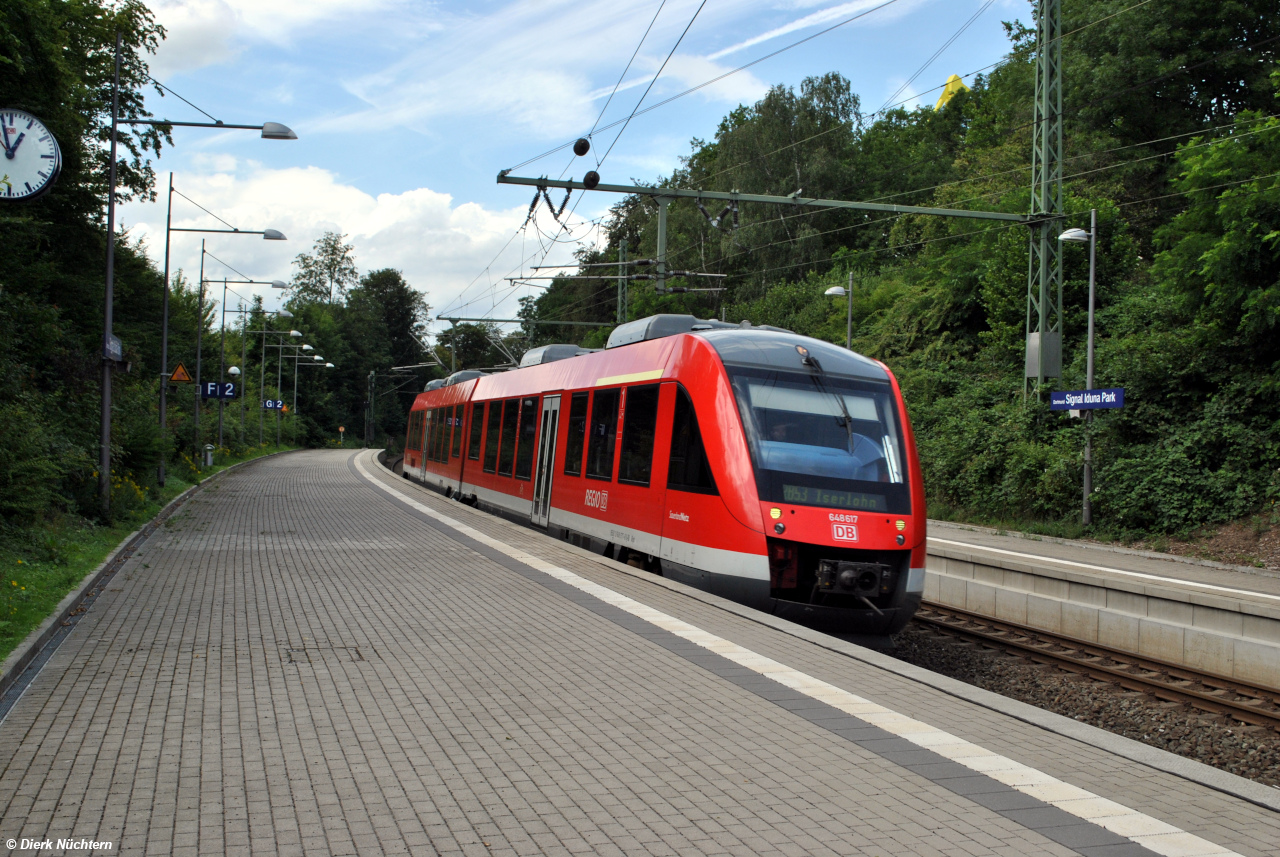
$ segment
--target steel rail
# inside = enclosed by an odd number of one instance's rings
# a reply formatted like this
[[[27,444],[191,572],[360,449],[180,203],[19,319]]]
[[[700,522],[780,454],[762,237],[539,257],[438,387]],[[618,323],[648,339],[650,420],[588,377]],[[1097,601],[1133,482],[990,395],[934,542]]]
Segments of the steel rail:
[[[1074,638],[1033,629],[947,606],[925,603],[914,617],[918,621],[956,636],[970,638],[995,646],[1033,661],[1118,685],[1127,689],[1148,694],[1242,722],[1280,731],[1280,692],[1252,686],[1227,678],[1150,658],[1143,657]]]

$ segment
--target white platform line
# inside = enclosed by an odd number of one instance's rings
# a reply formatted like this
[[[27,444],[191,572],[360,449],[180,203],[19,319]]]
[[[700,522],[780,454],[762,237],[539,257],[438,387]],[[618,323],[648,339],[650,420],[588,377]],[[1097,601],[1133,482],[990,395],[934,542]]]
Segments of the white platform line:
[[[356,468],[373,485],[403,503],[478,542],[652,624],[812,698],[865,721],[1088,822],[1107,829],[1165,857],[1230,857],[1233,852],[1157,819],[1057,779],[1052,776],[854,694],[740,646],[505,543],[425,505],[382,482],[363,465],[368,453],[356,456]]]
[[[928,542],[951,545],[1016,557],[1024,558],[1093,570],[1130,577],[1195,588],[1207,591],[1280,601],[1280,596],[1257,592],[1207,584],[1170,577],[1129,571],[1068,560],[1059,559],[1043,555],[1024,553],[991,547],[979,544],[929,537]]]

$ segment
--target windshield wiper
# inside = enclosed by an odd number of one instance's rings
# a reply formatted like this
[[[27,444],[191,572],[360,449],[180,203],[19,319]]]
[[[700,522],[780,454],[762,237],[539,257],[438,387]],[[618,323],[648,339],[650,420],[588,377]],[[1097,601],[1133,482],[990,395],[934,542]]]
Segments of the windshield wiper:
[[[847,452],[853,456],[854,450],[852,419],[842,395],[833,392],[826,387],[822,379],[824,373],[817,359],[806,353],[803,357],[802,362],[815,368],[817,373],[809,376],[821,392],[831,395],[835,400],[841,411],[843,417],[836,417],[837,424],[845,428],[847,436]]]

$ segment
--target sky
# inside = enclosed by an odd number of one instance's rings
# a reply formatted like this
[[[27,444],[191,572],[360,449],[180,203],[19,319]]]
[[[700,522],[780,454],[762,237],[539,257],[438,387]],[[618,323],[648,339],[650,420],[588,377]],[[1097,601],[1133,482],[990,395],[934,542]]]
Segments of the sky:
[[[530,188],[496,184],[498,171],[515,167],[513,175],[577,178],[594,168],[606,183],[650,182],[674,170],[695,139],[711,139],[722,116],[740,104],[753,104],[773,85],[799,86],[804,78],[836,71],[848,78],[866,113],[893,101],[932,105],[947,75],[972,73],[1001,59],[1008,47],[1002,21],[1031,17],[1027,0],[573,0],[147,0],[168,36],[150,62],[152,76],[198,109],[228,124],[284,123],[298,133],[298,141],[263,141],[255,131],[180,128],[155,164],[159,202],[122,205],[118,221],[163,264],[168,174],[174,182],[173,228],[224,228],[212,215],[241,230],[278,229],[288,241],[265,241],[256,236],[172,233],[170,266],[195,278],[202,237],[215,260],[205,257],[206,278],[289,280],[295,259],[328,230],[345,234],[361,272],[396,267],[440,315],[511,319],[532,286],[512,286],[504,279],[538,265],[568,262],[575,248],[600,239],[599,222],[618,197],[602,192],[574,194],[561,226],[543,204],[529,224]],[[208,121],[176,96],[150,93],[146,105],[156,117],[180,121]],[[620,131],[629,114],[723,75],[809,36],[810,40],[633,119]],[[567,147],[525,165],[531,159],[590,134],[593,151],[579,158]],[[244,285],[241,295],[263,294],[269,308],[279,305],[282,292]],[[904,90],[905,84],[971,19],[975,20]]]

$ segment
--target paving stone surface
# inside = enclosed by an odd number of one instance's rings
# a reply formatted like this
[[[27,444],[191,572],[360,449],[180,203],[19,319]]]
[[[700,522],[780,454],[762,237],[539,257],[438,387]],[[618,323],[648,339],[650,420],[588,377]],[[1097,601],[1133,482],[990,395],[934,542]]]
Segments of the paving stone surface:
[[[946,786],[945,772],[907,749],[835,734],[820,710],[617,614],[547,583],[396,501],[359,474],[349,452],[314,452],[271,458],[228,475],[199,494],[131,559],[0,725],[0,839],[90,838],[112,842],[120,854],[1008,854],[1150,853],[1113,846],[1091,852],[1095,833],[983,789],[970,778]],[[374,474],[385,484],[475,529],[740,645],[1246,855],[1280,854],[1280,819],[1276,814],[1168,774],[1135,765],[777,631],[385,474]]]

